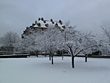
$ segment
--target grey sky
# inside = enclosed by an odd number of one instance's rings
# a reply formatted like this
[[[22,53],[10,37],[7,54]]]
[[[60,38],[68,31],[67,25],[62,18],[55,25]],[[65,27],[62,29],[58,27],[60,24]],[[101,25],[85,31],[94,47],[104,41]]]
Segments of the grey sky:
[[[20,34],[21,34],[23,30],[24,30],[26,26],[30,26],[38,17],[45,17],[43,18],[50,19],[50,18],[57,19],[55,20],[61,19],[66,22],[66,21],[70,21],[71,25],[77,25],[78,30],[86,31],[87,32],[91,31],[95,31],[95,33],[101,31],[100,26],[102,24],[108,22],[110,22],[110,0],[0,0],[0,34],[1,36],[7,32],[10,31],[14,31]]]

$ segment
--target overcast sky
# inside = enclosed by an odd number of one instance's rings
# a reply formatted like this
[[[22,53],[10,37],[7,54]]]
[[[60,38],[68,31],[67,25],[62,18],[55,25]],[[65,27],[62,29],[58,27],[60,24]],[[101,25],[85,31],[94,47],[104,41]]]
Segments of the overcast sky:
[[[24,30],[26,26],[30,26],[38,17],[43,17],[47,19],[51,19],[52,18],[56,20],[61,19],[65,22],[68,21],[70,21],[71,25],[77,25],[77,29],[83,31],[87,32],[91,31],[97,33],[98,33],[101,31],[100,26],[101,25],[107,22],[110,22],[110,0],[0,0],[0,36],[1,36],[7,32],[10,31],[14,31],[18,33],[19,34],[21,34],[23,30]]]

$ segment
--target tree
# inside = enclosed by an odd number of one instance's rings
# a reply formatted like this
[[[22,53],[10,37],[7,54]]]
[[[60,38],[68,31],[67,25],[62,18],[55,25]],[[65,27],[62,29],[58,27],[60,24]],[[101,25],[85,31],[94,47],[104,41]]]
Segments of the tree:
[[[35,46],[33,45],[35,44],[34,41],[35,40],[34,35],[29,35],[31,36],[27,36],[21,40],[21,42],[20,49],[24,51],[32,51],[33,50]]]
[[[13,52],[16,48],[17,46],[18,41],[19,43],[20,38],[18,34],[13,32],[8,32],[1,38],[1,42],[3,45],[4,46],[8,47],[13,48]]]
[[[74,43],[77,43],[77,39],[76,32],[73,27],[66,27],[66,28],[63,33],[64,36],[63,37],[65,38],[65,42],[64,43],[67,50],[69,50],[70,54],[71,52],[72,60],[72,66],[74,69],[74,61],[75,53],[72,51],[74,50],[76,46],[75,47],[76,44]]]
[[[52,60],[52,64],[53,64],[53,57],[56,51],[63,48],[63,44],[64,40],[60,30],[58,27],[50,26],[52,27],[50,27],[46,30],[47,31],[43,33],[43,34],[36,37],[36,42],[35,40],[37,48],[42,51],[45,51],[49,53],[49,59],[51,59]]]
[[[40,51],[43,52],[48,52],[49,54],[49,59],[51,59],[53,65],[53,57],[55,54],[57,50],[66,50],[71,54],[72,58],[72,66],[74,69],[74,57],[79,56],[77,55],[82,53],[85,54],[85,62],[87,62],[87,54],[92,52],[92,48],[96,46],[96,43],[92,36],[89,34],[83,34],[80,32],[76,30],[75,29],[76,26],[72,27],[71,25],[70,27],[68,22],[65,26],[65,24],[61,24],[64,23],[60,20],[59,22],[61,23],[54,22],[56,23],[50,24],[50,23],[54,20],[51,20],[51,22],[46,22],[49,23],[47,28],[43,32],[42,29],[39,33],[37,30],[34,34],[31,34],[26,37],[24,37],[24,41],[25,39],[26,43],[24,43],[24,45],[27,50],[28,47],[28,49],[32,48],[31,49],[35,47],[35,49]],[[26,41],[29,40],[28,42]]]
[[[87,58],[86,54],[91,53],[92,49],[92,48],[96,46],[96,43],[93,41],[95,41],[93,38],[92,39],[90,34],[86,34],[85,36],[85,34],[81,34],[80,32],[75,30],[74,27],[66,27],[66,29],[64,31],[65,45],[67,48],[67,49],[70,53],[72,57],[72,68],[74,68],[74,57],[77,56],[79,56],[77,55],[81,53],[85,54],[85,62],[87,62]]]
[[[88,54],[92,54],[94,52],[99,51],[98,45],[96,39],[95,41],[95,36],[90,33],[85,33],[87,34],[81,34],[82,37],[80,38],[82,38],[81,41],[79,41],[81,44],[83,50],[82,53],[85,54],[85,62],[87,62],[87,60]]]
[[[107,38],[108,43],[110,44],[110,27],[108,26],[102,25],[104,26],[101,26],[102,29],[104,33]]]
[[[103,53],[103,54],[108,55],[110,52],[110,25],[102,25],[101,27],[103,31],[105,37],[103,37],[105,38],[101,40],[101,48],[103,49],[101,49]]]

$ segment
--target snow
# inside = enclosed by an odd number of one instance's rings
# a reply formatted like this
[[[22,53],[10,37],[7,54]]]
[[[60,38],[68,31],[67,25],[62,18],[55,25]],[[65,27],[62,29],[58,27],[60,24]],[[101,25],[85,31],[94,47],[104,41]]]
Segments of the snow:
[[[41,24],[41,27],[46,28],[45,24],[47,23],[44,23],[44,22],[40,20],[40,21],[37,22]],[[34,26],[35,27],[39,27],[40,28],[36,23]]]
[[[109,66],[110,60],[108,59],[99,59],[89,58],[87,63],[84,62],[84,58],[75,58],[75,69],[71,68],[71,58],[69,57],[64,57],[64,59],[63,61],[61,57],[55,57],[54,59],[54,63],[52,66],[51,61],[50,61],[46,58],[41,57],[39,58],[27,58],[15,59],[17,58],[9,59],[0,59],[0,83],[109,83],[110,81],[109,76],[110,78],[110,64]]]
[[[45,20],[46,23],[43,23],[45,22],[41,20],[37,20],[38,23],[40,23],[42,28],[48,28],[44,25],[47,24],[50,26],[48,27],[55,27],[56,22],[57,23],[60,29],[65,29],[61,26],[66,26],[63,24],[58,23],[60,22],[54,21],[53,20],[54,24],[49,20]],[[40,28],[36,23],[33,27],[35,27]]]
[[[47,26],[45,24],[48,24],[49,27],[55,27],[56,22],[57,23],[59,28],[62,30],[64,30],[63,26],[64,26],[66,25],[62,23],[61,25],[58,21],[52,21],[54,22],[53,24],[50,20],[43,20],[45,19],[41,20],[41,17],[40,20],[38,18],[37,23],[35,21],[35,25],[33,27],[39,28],[43,28],[47,29]],[[40,27],[36,24],[39,23],[42,25]],[[43,22],[45,21],[45,23]],[[30,28],[30,30],[31,30],[31,29]]]

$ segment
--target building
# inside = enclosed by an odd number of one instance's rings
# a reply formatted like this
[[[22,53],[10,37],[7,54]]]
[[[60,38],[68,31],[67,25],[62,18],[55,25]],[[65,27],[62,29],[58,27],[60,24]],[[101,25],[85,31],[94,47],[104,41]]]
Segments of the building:
[[[50,29],[52,27],[56,27],[60,29],[60,30],[64,30],[65,29],[65,25],[61,20],[57,21],[52,20],[54,19],[46,20],[43,18],[37,18],[39,19],[34,22],[36,23],[34,23],[29,27],[25,27],[27,28],[23,31],[22,38],[26,38],[24,37],[29,35],[40,31],[40,32],[43,31],[47,30],[50,26]]]

